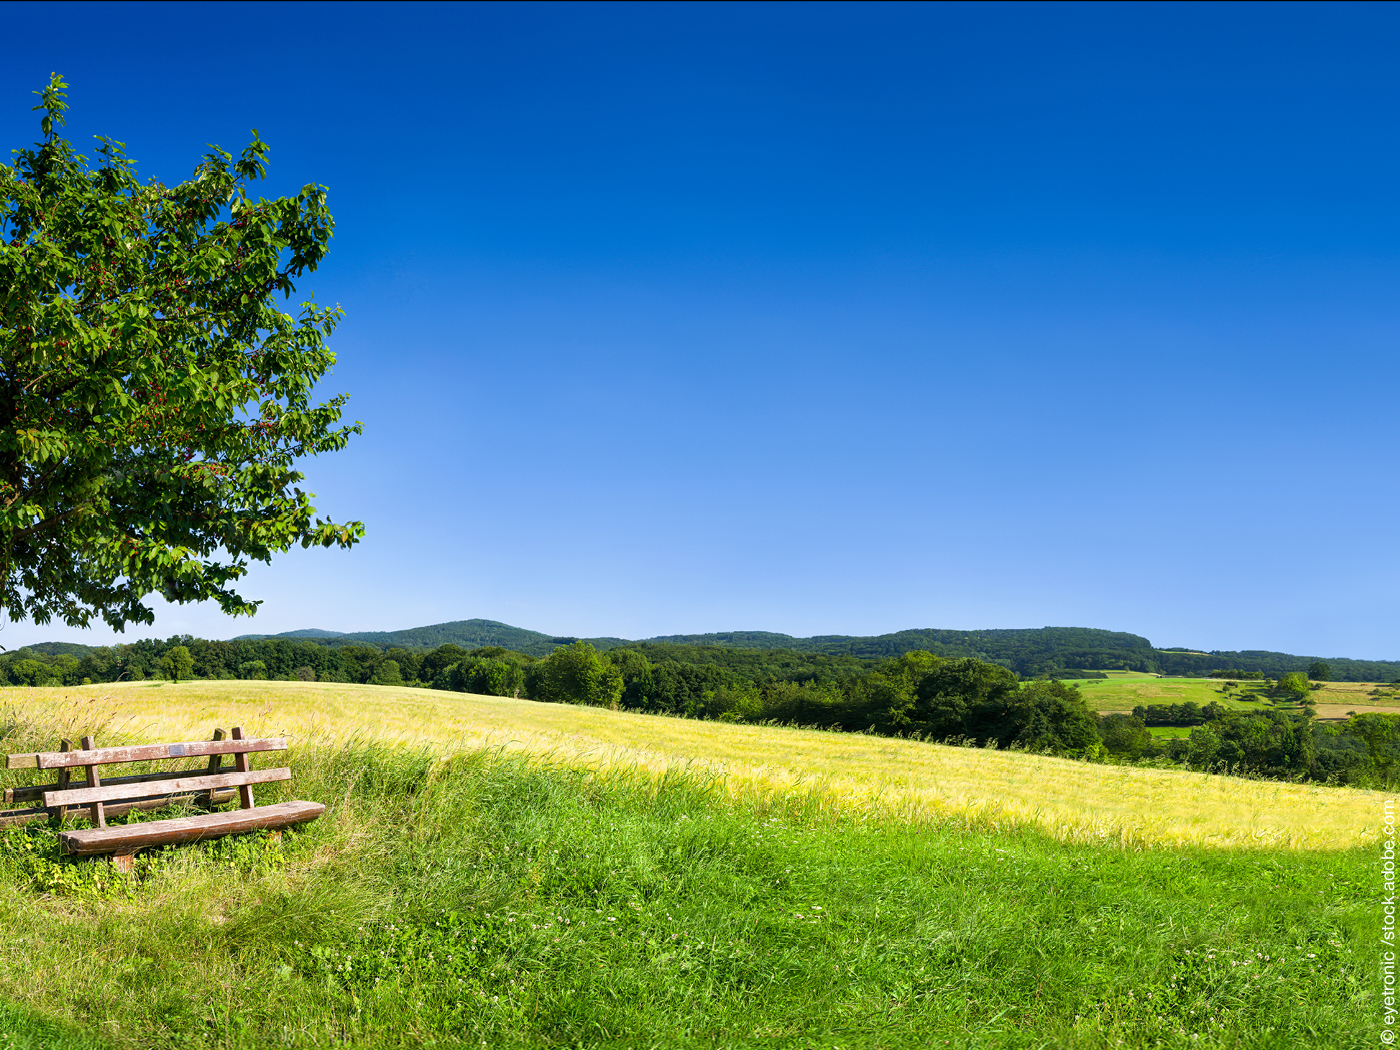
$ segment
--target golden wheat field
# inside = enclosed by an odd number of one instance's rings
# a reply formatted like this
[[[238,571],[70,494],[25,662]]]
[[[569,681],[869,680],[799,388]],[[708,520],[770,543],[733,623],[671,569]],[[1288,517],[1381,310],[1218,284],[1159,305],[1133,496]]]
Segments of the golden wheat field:
[[[1211,847],[1346,848],[1373,840],[1381,796],[1372,792],[1090,763],[1012,752],[951,747],[897,739],[766,726],[744,726],[413,688],[295,682],[201,681],[185,683],[136,683],[53,689],[9,689],[0,694],[0,713],[60,727],[67,736],[96,735],[99,742],[202,739],[216,727],[242,726],[251,734],[288,736],[294,748],[360,740],[430,749],[444,758],[463,751],[491,748],[522,752],[538,760],[608,773],[683,773],[711,780],[732,796],[803,801],[835,816],[914,821],[959,816],[987,824],[1032,824],[1067,842],[1113,842],[1136,848],[1190,844]]]

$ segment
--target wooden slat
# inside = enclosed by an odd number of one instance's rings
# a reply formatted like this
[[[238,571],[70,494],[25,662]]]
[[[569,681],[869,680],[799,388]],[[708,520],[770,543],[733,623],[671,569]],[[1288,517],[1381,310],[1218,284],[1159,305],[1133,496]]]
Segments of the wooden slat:
[[[289,780],[291,776],[290,769],[284,768],[175,778],[163,782],[161,786],[170,794]],[[136,793],[128,786],[118,785],[44,792],[45,806],[76,805],[132,798]]]
[[[91,803],[89,811],[91,822],[99,828],[106,828],[106,822],[103,803],[100,799],[94,798]],[[101,788],[101,779],[94,764],[85,765],[87,787],[91,792]],[[96,750],[95,738],[89,735],[82,738],[82,748],[84,752],[91,753]],[[62,794],[61,791],[53,794]]]
[[[71,781],[71,769],[65,768],[58,773],[58,782],[56,790],[67,790]],[[61,806],[55,814],[61,825],[67,818],[67,809]],[[73,750],[71,741],[67,739],[62,739],[60,750],[65,753]]]
[[[23,753],[19,754],[11,754],[6,756],[6,769],[38,768],[38,756],[34,753]]]
[[[52,814],[47,808],[29,808],[0,811],[0,827],[5,827],[25,824],[40,820],[48,820]]]
[[[61,850],[68,855],[87,856],[109,853],[127,853],[140,848],[186,842],[263,829],[284,827],[318,818],[325,811],[322,803],[295,801],[260,808],[117,826],[61,832],[59,836]]]
[[[215,754],[209,757],[207,767],[207,773],[216,773],[221,769],[222,755]],[[207,794],[205,805],[211,810],[215,804],[215,792],[211,790]],[[216,728],[213,733],[213,741],[221,741],[224,737],[224,731],[220,728]]]
[[[239,787],[241,809],[249,810],[254,808],[254,801],[252,787],[246,784]],[[235,769],[242,774],[250,771],[249,759],[246,753],[235,754]],[[234,726],[231,731],[234,741],[243,740],[243,732],[241,726]]]
[[[105,815],[109,817],[120,816],[133,811],[145,811],[163,808],[170,805],[197,801],[202,805],[222,805],[236,798],[236,788],[217,790],[212,803],[208,801],[209,792],[151,796],[128,801],[109,803],[104,804]],[[54,810],[42,807],[0,810],[0,828],[47,820],[54,815]],[[86,818],[85,811],[80,810],[71,815]]]
[[[197,741],[178,743],[105,748],[64,752],[43,752],[34,754],[38,768],[49,769],[91,765],[101,765],[140,761],[151,761],[172,758],[285,750],[287,746],[286,738],[252,738],[247,739]],[[35,768],[31,765],[11,768]]]
[[[103,778],[104,787],[125,784],[142,784],[186,776],[203,775],[208,771],[203,767],[195,767],[187,769],[169,770],[122,777]],[[44,792],[66,790],[68,786],[60,783],[44,784],[6,789],[3,794],[3,804],[7,806],[16,805],[28,802],[41,802]],[[60,774],[70,772],[64,769]]]

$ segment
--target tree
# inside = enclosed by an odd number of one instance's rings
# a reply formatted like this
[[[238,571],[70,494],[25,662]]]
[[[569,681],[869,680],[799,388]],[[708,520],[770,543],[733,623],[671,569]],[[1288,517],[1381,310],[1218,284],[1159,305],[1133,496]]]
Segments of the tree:
[[[426,682],[432,683],[440,672],[462,660],[468,653],[456,644],[448,643],[433,650],[423,657],[419,670],[419,676]]]
[[[616,707],[622,695],[624,684],[621,672],[612,662],[603,659],[588,642],[578,641],[558,649],[537,667],[533,698],[553,702],[561,702]]]
[[[455,665],[456,673],[452,679],[453,687],[461,691],[482,695],[505,696],[518,696],[525,683],[525,673],[520,663],[509,659],[470,657]]]
[[[1137,758],[1152,749],[1154,741],[1151,733],[1140,718],[1124,714],[1111,714],[1103,717],[1099,723],[1099,730],[1106,749],[1111,753]]]
[[[162,658],[162,665],[166,678],[173,682],[191,679],[193,671],[193,661],[190,651],[186,646],[180,645],[169,649]]]
[[[374,674],[369,678],[369,684],[392,686],[403,685],[403,680],[399,663],[392,659],[385,659],[375,670]]]
[[[1277,684],[1277,691],[1290,694],[1296,699],[1308,694],[1308,679],[1302,674],[1298,672],[1289,672],[1281,677]]]
[[[1100,740],[1096,717],[1088,710],[1077,687],[1059,681],[1042,679],[1026,683],[1018,690],[1008,692],[994,691],[969,710],[964,730],[968,736],[981,741],[995,741],[999,747],[1016,746],[1032,750],[1087,752],[1097,751]]]
[[[1308,678],[1317,682],[1325,682],[1330,681],[1331,675],[1331,669],[1329,663],[1322,661],[1313,661],[1309,666],[1307,674]]]
[[[154,620],[143,599],[155,591],[174,603],[214,599],[227,614],[252,614],[259,605],[233,590],[253,559],[267,562],[295,544],[350,547],[363,535],[363,525],[319,519],[294,464],[301,457],[339,450],[361,426],[337,426],[346,397],[313,404],[313,388],[335,361],[326,344],[341,314],[307,301],[295,317],[278,307],[325,256],[334,226],[323,187],[308,185],[293,197],[251,198],[250,185],[265,176],[268,148],[256,136],[238,159],[215,147],[187,180],[175,186],[140,182],[120,143],[100,137],[95,167],[56,133],[68,109],[63,78],[55,74],[40,95],[42,141],[0,169],[0,606],[11,618],[85,626],[96,615],[115,628]]]
[[[242,662],[238,668],[239,677],[246,680],[265,680],[269,677],[265,662],[260,660]],[[133,679],[138,681],[137,676],[133,673]]]
[[[1007,668],[968,657],[951,661],[938,660],[935,656],[927,661],[928,669],[918,680],[913,703],[906,709],[891,712],[890,721],[894,725],[936,740],[959,735],[978,736],[969,723],[984,720],[984,713],[1004,709],[1019,688],[1019,677]],[[902,659],[915,655],[908,652]]]
[[[604,657],[617,669],[623,680],[622,706],[634,709],[647,709],[652,703],[651,693],[654,685],[652,664],[645,654],[636,650],[623,648],[608,651]]]

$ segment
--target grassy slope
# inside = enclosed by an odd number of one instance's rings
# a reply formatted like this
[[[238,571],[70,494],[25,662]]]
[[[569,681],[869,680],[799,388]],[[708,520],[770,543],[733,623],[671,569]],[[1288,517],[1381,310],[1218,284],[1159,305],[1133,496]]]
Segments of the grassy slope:
[[[1372,1023],[1373,848],[1308,850],[1297,845],[1362,841],[1348,814],[1375,819],[1378,796],[1235,781],[1208,798],[1191,775],[1107,770],[1105,780],[1075,780],[1084,813],[1114,808],[1136,780],[1171,779],[1136,796],[1172,813],[1155,823],[1157,845],[1119,833],[1049,835],[1007,812],[1085,767],[1038,758],[785,730],[723,726],[411,691],[250,683],[6,693],[21,706],[5,751],[49,746],[61,720],[119,739],[238,720],[255,731],[297,728],[294,795],[326,801],[327,817],[274,847],[255,836],[146,856],[129,882],[100,866],[56,864],[49,828],[9,833],[0,844],[0,997],[23,1006],[0,1008],[0,1046],[63,1046],[70,1025],[113,1047],[380,1045],[877,1047],[1360,1046]],[[1244,851],[1189,845],[1243,840],[1188,821],[1190,806],[1214,806],[1230,824],[1239,795],[1257,791],[1252,817],[1266,821],[1269,806],[1334,829],[1312,840],[1275,832]],[[951,801],[947,780],[981,772],[984,803],[917,807],[890,797],[919,786]],[[451,745],[512,740],[524,752],[552,749],[552,763],[479,748],[442,762]],[[840,770],[829,779],[793,780],[791,770],[818,761]],[[278,801],[282,785],[259,789],[261,801]],[[399,740],[394,748],[365,743],[369,736]],[[661,771],[666,747],[681,759]]]
[[[1059,838],[1074,841],[1118,841],[1130,844],[1281,845],[1336,849],[1359,844],[1370,833],[1379,796],[1372,792],[1234,779],[1175,771],[1096,765],[1040,756],[959,748],[862,735],[722,724],[420,689],[318,683],[198,682],[175,685],[144,683],[38,690],[9,690],[4,695],[50,722],[66,725],[74,738],[91,731],[101,740],[112,731],[144,739],[204,738],[213,727],[241,724],[252,733],[285,735],[308,743],[339,742],[358,736],[432,748],[439,752],[497,746],[543,757],[575,769],[640,768],[657,774],[680,769],[719,779],[732,797],[797,792],[817,798],[832,812],[878,812],[886,820],[919,820],[968,813],[1037,824]]]
[[[1195,703],[1202,706],[1214,702],[1231,709],[1259,709],[1266,705],[1259,701],[1239,701],[1237,691],[1231,698],[1221,691],[1221,682],[1211,679],[1167,678],[1136,672],[1108,672],[1108,679],[1079,681],[1072,683],[1079,687],[1089,707],[1100,712],[1129,712],[1137,705]]]
[[[1074,682],[1081,690],[1089,707],[1102,713],[1129,712],[1137,705],[1166,704],[1194,702],[1202,706],[1214,702],[1231,709],[1256,711],[1271,707],[1291,710],[1297,708],[1293,703],[1271,701],[1262,695],[1260,683],[1238,682],[1241,688],[1227,693],[1218,679],[1162,678],[1155,675],[1135,672],[1108,672],[1107,679]],[[1373,683],[1326,683],[1310,695],[1317,702],[1319,717],[1344,717],[1347,710],[1400,712],[1400,691],[1390,686]],[[1241,696],[1254,697],[1243,701]]]

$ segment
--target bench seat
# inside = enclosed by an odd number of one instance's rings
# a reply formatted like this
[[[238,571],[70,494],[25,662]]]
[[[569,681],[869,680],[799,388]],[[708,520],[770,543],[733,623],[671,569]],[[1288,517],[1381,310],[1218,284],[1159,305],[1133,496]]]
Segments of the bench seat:
[[[324,813],[324,804],[307,801],[293,801],[267,806],[116,826],[80,829],[61,832],[59,838],[61,851],[72,856],[92,856],[106,854],[130,854],[141,848],[195,841],[257,830],[273,830],[317,819]]]
[[[41,801],[44,805],[0,812],[0,826],[22,824],[37,819],[88,819],[94,827],[59,832],[60,853],[79,858],[107,856],[118,870],[131,871],[138,850],[261,830],[280,834],[280,829],[318,819],[326,809],[320,802],[294,801],[259,807],[254,804],[254,786],[291,780],[290,768],[252,769],[249,756],[287,750],[285,737],[246,739],[240,726],[232,728],[232,740],[216,729],[212,740],[148,744],[98,748],[93,736],[84,736],[79,750],[63,739],[60,751],[7,755],[5,768],[55,771],[58,782],[7,787],[2,795],[6,804]],[[132,763],[187,759],[208,758],[206,766],[103,779],[100,767]],[[109,827],[107,816],[179,803],[201,807],[203,813]],[[239,810],[211,813],[213,807],[237,796]],[[82,772],[85,783],[74,786],[73,772]],[[229,755],[235,760],[231,769],[222,762]]]

